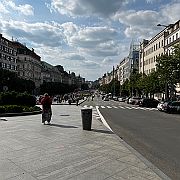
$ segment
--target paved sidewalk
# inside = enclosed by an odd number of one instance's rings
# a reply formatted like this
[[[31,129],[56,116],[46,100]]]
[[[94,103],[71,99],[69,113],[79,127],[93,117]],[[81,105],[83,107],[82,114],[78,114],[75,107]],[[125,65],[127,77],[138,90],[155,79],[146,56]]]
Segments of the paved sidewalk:
[[[54,105],[53,110],[52,125],[41,125],[41,115],[36,115],[16,117],[6,117],[6,121],[0,120],[0,180],[83,180],[124,180],[128,179],[135,180],[153,180],[168,179],[164,174],[154,167],[149,162],[145,160],[122,140],[110,131],[101,123],[95,110],[94,111],[92,127],[92,131],[88,131],[82,130],[81,113],[81,106],[69,106],[65,105],[59,106]]]

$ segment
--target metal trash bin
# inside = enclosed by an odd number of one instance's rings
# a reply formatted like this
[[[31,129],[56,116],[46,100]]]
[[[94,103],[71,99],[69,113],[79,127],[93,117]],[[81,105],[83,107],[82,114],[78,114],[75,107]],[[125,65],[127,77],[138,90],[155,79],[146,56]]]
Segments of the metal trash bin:
[[[82,110],[81,108],[81,112],[82,122],[83,130],[91,130],[92,118],[92,109],[88,108],[83,108]]]

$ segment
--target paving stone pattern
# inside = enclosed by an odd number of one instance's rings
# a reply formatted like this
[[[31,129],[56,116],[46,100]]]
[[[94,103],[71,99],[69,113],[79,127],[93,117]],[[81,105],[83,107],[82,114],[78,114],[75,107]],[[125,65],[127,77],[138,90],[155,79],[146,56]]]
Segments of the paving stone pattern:
[[[65,105],[57,106],[53,105],[53,110],[52,125],[45,125],[41,124],[41,115],[36,115],[13,117],[6,117],[6,121],[0,121],[0,180],[83,180],[124,180],[128,179],[137,180],[160,180],[164,179],[158,175],[126,146],[125,146],[124,142],[104,126],[101,122],[95,110],[93,110],[93,117],[92,130],[88,131],[82,130],[81,111],[81,106],[69,106]]]

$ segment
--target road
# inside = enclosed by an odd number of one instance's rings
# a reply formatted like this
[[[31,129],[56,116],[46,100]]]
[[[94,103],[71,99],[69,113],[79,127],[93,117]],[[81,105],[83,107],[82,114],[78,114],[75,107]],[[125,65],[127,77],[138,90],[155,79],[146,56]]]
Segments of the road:
[[[95,98],[94,101],[87,101],[81,105],[84,106],[98,106],[101,113],[115,134],[124,139],[129,145],[135,149],[167,175],[171,178],[179,180],[180,178],[180,115],[176,114],[169,114],[162,112],[160,112],[156,109],[144,108],[140,108],[137,106],[130,105],[125,103],[113,101],[102,101],[101,98]]]

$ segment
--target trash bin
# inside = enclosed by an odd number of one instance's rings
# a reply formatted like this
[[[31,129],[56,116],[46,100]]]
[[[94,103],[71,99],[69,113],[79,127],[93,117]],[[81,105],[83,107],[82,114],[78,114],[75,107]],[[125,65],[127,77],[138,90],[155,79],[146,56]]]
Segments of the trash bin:
[[[92,109],[88,108],[83,108],[82,110],[81,108],[81,112],[82,122],[83,130],[91,130],[92,118]]]

